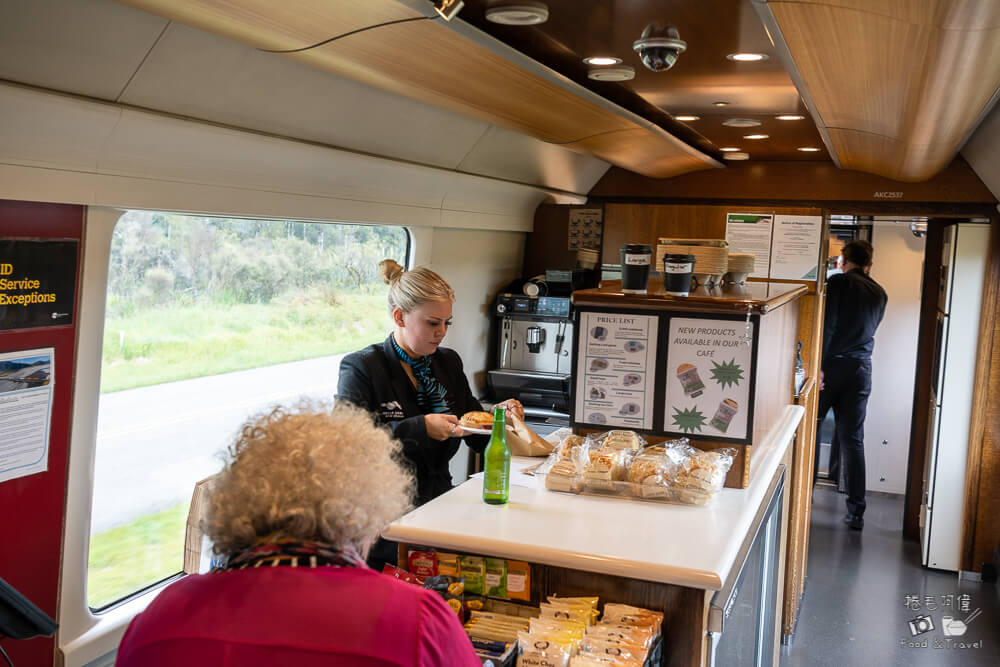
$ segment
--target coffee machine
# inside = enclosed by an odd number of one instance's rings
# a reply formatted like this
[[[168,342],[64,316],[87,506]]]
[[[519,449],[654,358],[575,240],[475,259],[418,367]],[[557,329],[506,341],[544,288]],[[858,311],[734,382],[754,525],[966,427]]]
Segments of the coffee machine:
[[[494,369],[488,372],[488,383],[492,396],[498,400],[510,397],[516,398],[524,405],[527,421],[535,423],[563,419],[568,420],[571,387],[573,324],[570,297],[529,296],[505,293],[498,296],[495,308],[497,331],[497,345]]]

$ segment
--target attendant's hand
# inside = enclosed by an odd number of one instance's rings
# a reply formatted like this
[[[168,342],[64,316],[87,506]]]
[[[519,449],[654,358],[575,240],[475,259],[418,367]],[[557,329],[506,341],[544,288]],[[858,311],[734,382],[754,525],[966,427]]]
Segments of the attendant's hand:
[[[823,371],[821,369],[820,374],[820,381],[819,385],[821,390],[825,389],[825,379]]]
[[[438,441],[443,441],[453,437],[457,437],[461,436],[463,432],[459,424],[459,420],[456,416],[448,414],[428,414],[424,416],[425,424],[428,437]]]
[[[516,416],[520,420],[524,421],[524,410],[522,404],[516,399],[511,398],[496,405],[506,409],[510,413]]]

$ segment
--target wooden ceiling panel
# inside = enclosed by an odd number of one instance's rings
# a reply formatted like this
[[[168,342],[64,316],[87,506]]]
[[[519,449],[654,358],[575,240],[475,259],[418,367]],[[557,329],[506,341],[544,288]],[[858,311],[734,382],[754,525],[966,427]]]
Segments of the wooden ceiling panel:
[[[855,0],[773,0],[767,4],[843,168],[865,170],[902,181],[917,181],[929,178],[950,161],[1000,88],[1000,2],[989,0],[878,0],[872,3]]]
[[[665,177],[720,165],[713,158],[695,149],[655,125],[530,62],[518,54],[480,33],[470,38],[470,28],[432,20],[417,20],[378,27],[339,39],[322,46],[287,56],[364,83],[491,122],[571,149],[589,153],[630,170],[653,177]],[[300,48],[364,27],[423,15],[394,0],[296,0],[282,4],[260,0],[125,0],[127,4],[262,48]],[[620,145],[601,137],[628,137]]]

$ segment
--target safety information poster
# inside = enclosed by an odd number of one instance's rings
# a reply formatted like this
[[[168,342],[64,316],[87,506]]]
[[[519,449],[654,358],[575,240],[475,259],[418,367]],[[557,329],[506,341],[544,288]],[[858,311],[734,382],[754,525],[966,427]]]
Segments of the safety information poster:
[[[669,327],[664,425],[664,432],[685,436],[692,435],[741,440],[748,437],[748,415],[750,403],[751,367],[755,323],[735,320],[672,318]]]
[[[635,429],[652,429],[658,316],[585,312],[581,316],[580,325],[577,377],[583,379],[577,382],[576,422],[597,425],[620,426]]]
[[[754,265],[754,270],[749,277],[760,278],[769,278],[773,214],[745,213],[727,213],[726,240],[729,245],[729,253],[746,254],[753,254],[755,258]]]
[[[775,215],[774,222],[770,275],[770,279],[799,280],[817,280],[822,224],[822,216],[809,216]]]
[[[54,380],[54,347],[34,350],[0,354],[0,451],[0,483],[47,470],[49,438]]]

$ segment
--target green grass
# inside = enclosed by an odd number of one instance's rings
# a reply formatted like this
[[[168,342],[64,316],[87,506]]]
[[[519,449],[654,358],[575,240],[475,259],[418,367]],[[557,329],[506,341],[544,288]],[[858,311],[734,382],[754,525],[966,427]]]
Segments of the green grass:
[[[101,391],[105,393],[352,351],[383,338],[388,328],[384,295],[339,295],[334,306],[321,297],[291,296],[266,304],[170,305],[140,310],[121,316],[108,316],[105,325]]]
[[[93,608],[103,607],[125,596],[179,572],[183,569],[184,536],[189,504],[184,502],[163,511],[142,517],[127,525],[117,527],[93,536],[91,540],[88,570],[88,604]]]

